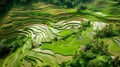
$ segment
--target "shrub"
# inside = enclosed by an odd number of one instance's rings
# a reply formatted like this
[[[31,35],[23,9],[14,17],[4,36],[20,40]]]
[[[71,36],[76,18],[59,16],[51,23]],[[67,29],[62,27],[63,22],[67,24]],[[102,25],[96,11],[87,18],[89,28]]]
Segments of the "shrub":
[[[119,33],[115,26],[111,24],[109,25],[107,25],[103,30],[97,31],[97,35],[96,36],[101,38],[106,37],[110,37],[119,35]]]
[[[77,12],[80,12],[82,10],[86,10],[87,8],[87,6],[82,4],[79,4],[77,8]]]

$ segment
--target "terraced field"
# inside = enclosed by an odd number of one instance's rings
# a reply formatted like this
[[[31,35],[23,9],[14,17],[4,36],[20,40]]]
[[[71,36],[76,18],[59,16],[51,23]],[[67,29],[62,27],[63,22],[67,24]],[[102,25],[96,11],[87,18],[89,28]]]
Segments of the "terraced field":
[[[100,22],[95,22],[84,18],[88,18],[85,16],[81,16],[79,15],[77,16],[73,14],[70,13],[75,11],[76,10],[71,11],[71,9],[64,10],[66,9],[62,8],[56,8],[56,6],[49,4],[46,5],[45,3],[35,3],[37,4],[33,4],[33,8],[32,10],[20,8],[13,8],[6,19],[1,22],[5,22],[4,23],[0,25],[0,30],[1,28],[0,35],[0,43],[8,46],[12,52],[6,57],[5,58],[0,60],[0,66],[3,67],[31,67],[36,66],[34,67],[41,66],[56,67],[61,63],[66,61],[70,61],[77,50],[79,50],[80,46],[83,45],[90,43],[94,38],[94,34],[96,34],[96,30],[100,30],[104,29],[105,26],[110,24],[108,24]],[[120,50],[118,46],[119,46],[120,42],[118,37],[114,37],[116,38],[108,38],[108,40],[106,39],[102,39],[108,46],[109,44],[109,52],[114,55],[117,56],[115,55],[120,56],[119,53]],[[117,49],[111,48],[117,46]],[[114,54],[114,50],[117,53],[115,54]],[[110,42],[107,41],[109,40]]]

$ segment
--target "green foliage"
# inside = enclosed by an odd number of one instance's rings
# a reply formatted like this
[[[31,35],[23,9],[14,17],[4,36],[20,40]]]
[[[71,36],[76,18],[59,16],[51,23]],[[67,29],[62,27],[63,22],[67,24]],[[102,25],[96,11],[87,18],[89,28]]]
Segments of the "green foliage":
[[[11,9],[11,8],[13,5],[13,1],[9,0],[1,0],[0,3],[0,21],[4,18],[5,18],[7,14],[8,14]]]
[[[61,6],[70,8],[74,8],[78,6],[79,4],[86,3],[92,2],[92,0],[59,0],[61,1],[57,0],[45,0],[44,2],[52,3],[53,4]],[[81,6],[82,9],[85,9],[86,7]],[[39,0],[41,1],[43,0]],[[85,4],[83,4],[83,5],[84,5]]]
[[[86,10],[88,8],[83,4],[79,4],[77,8],[77,12],[79,12],[83,10]]]
[[[111,9],[110,7],[108,12],[111,14],[116,15],[120,15],[119,11],[120,13],[120,5],[113,5],[112,7],[111,5]]]
[[[112,60],[111,56],[108,52],[106,47],[108,46],[104,46],[106,45],[101,42],[97,41],[92,44],[85,45],[86,48],[83,50],[83,47],[79,49],[81,50],[77,52],[76,53],[73,58],[73,60],[65,63],[64,62],[59,66],[64,67],[94,67],[92,66],[97,67],[105,67],[107,66],[112,67],[120,65],[119,64],[115,62],[120,62],[120,60],[118,59],[114,59],[114,62],[113,59]]]
[[[103,30],[97,31],[97,35],[95,36],[103,38],[104,37],[111,37],[119,35],[119,33],[115,26],[111,24],[109,25],[107,25]]]
[[[20,5],[24,4],[25,7],[25,5],[31,7],[32,3],[32,0],[1,0],[0,3],[0,21],[6,17],[6,16],[14,5],[16,6],[20,4]],[[1,20],[1,18],[2,18],[2,19]]]
[[[6,45],[1,45],[0,43],[0,58],[1,58],[5,57],[3,56],[9,53],[10,52],[10,48],[5,46]]]

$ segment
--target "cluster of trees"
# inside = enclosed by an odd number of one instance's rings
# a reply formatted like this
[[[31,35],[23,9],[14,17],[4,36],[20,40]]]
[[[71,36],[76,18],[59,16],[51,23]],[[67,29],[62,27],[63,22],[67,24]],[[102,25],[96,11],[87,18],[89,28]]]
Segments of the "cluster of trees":
[[[81,4],[84,3],[89,3],[93,1],[94,0],[38,0],[41,1],[54,4],[57,5],[64,6],[65,7],[72,8],[76,7]]]
[[[97,32],[96,37],[104,38],[105,37],[109,37],[118,36],[120,33],[118,29],[116,29],[116,26],[112,24],[107,25],[105,28],[102,29],[104,30],[96,31]]]
[[[15,6],[18,5],[27,5],[28,6],[32,4],[32,0],[0,0],[0,20],[2,20],[8,13],[15,4]]]
[[[75,53],[74,57],[73,55],[73,60],[68,62],[62,62],[64,63],[60,64],[60,67],[116,67],[120,66],[119,62],[120,64],[120,59],[118,57],[112,56],[110,55],[107,49],[108,46],[103,43],[105,42],[101,41],[98,41],[96,40],[92,43],[94,44],[86,44],[86,45],[81,47],[79,51]]]

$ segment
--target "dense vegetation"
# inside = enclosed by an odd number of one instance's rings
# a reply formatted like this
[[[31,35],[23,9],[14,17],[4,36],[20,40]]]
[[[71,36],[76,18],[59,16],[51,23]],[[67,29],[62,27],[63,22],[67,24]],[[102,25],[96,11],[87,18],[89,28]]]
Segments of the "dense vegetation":
[[[105,12],[108,11],[107,13],[113,14],[114,15],[118,15],[119,16],[120,15],[119,10],[120,6],[119,3],[120,5],[120,0],[105,0],[107,1],[99,0],[95,1],[97,0],[11,0],[13,1],[9,0],[1,0],[0,4],[1,8],[0,7],[0,12],[4,14],[1,14],[0,17],[2,17],[7,13],[8,13],[11,8],[11,7],[21,5],[25,6],[30,9],[31,7],[32,9],[32,3],[35,2],[45,2],[60,6],[70,8],[76,8],[78,11],[79,13],[79,11],[89,9],[90,10],[96,11],[100,12],[98,11],[103,11],[103,8]]]
[[[64,67],[94,67],[92,66],[97,67],[107,67],[105,66],[110,67],[119,67],[120,66],[119,62],[120,64],[120,61],[117,56],[116,58],[112,56],[111,56],[106,48],[108,47],[102,42],[98,41],[97,41],[95,42],[93,43],[95,44],[87,44],[83,46],[82,45],[78,52],[77,51],[73,57],[73,60],[68,62],[64,62],[59,66]]]
[[[0,27],[0,67],[40,67],[38,66],[43,67],[119,67],[120,65],[120,17],[120,7],[120,0],[67,0],[1,0],[0,3],[0,22],[1,20]]]

